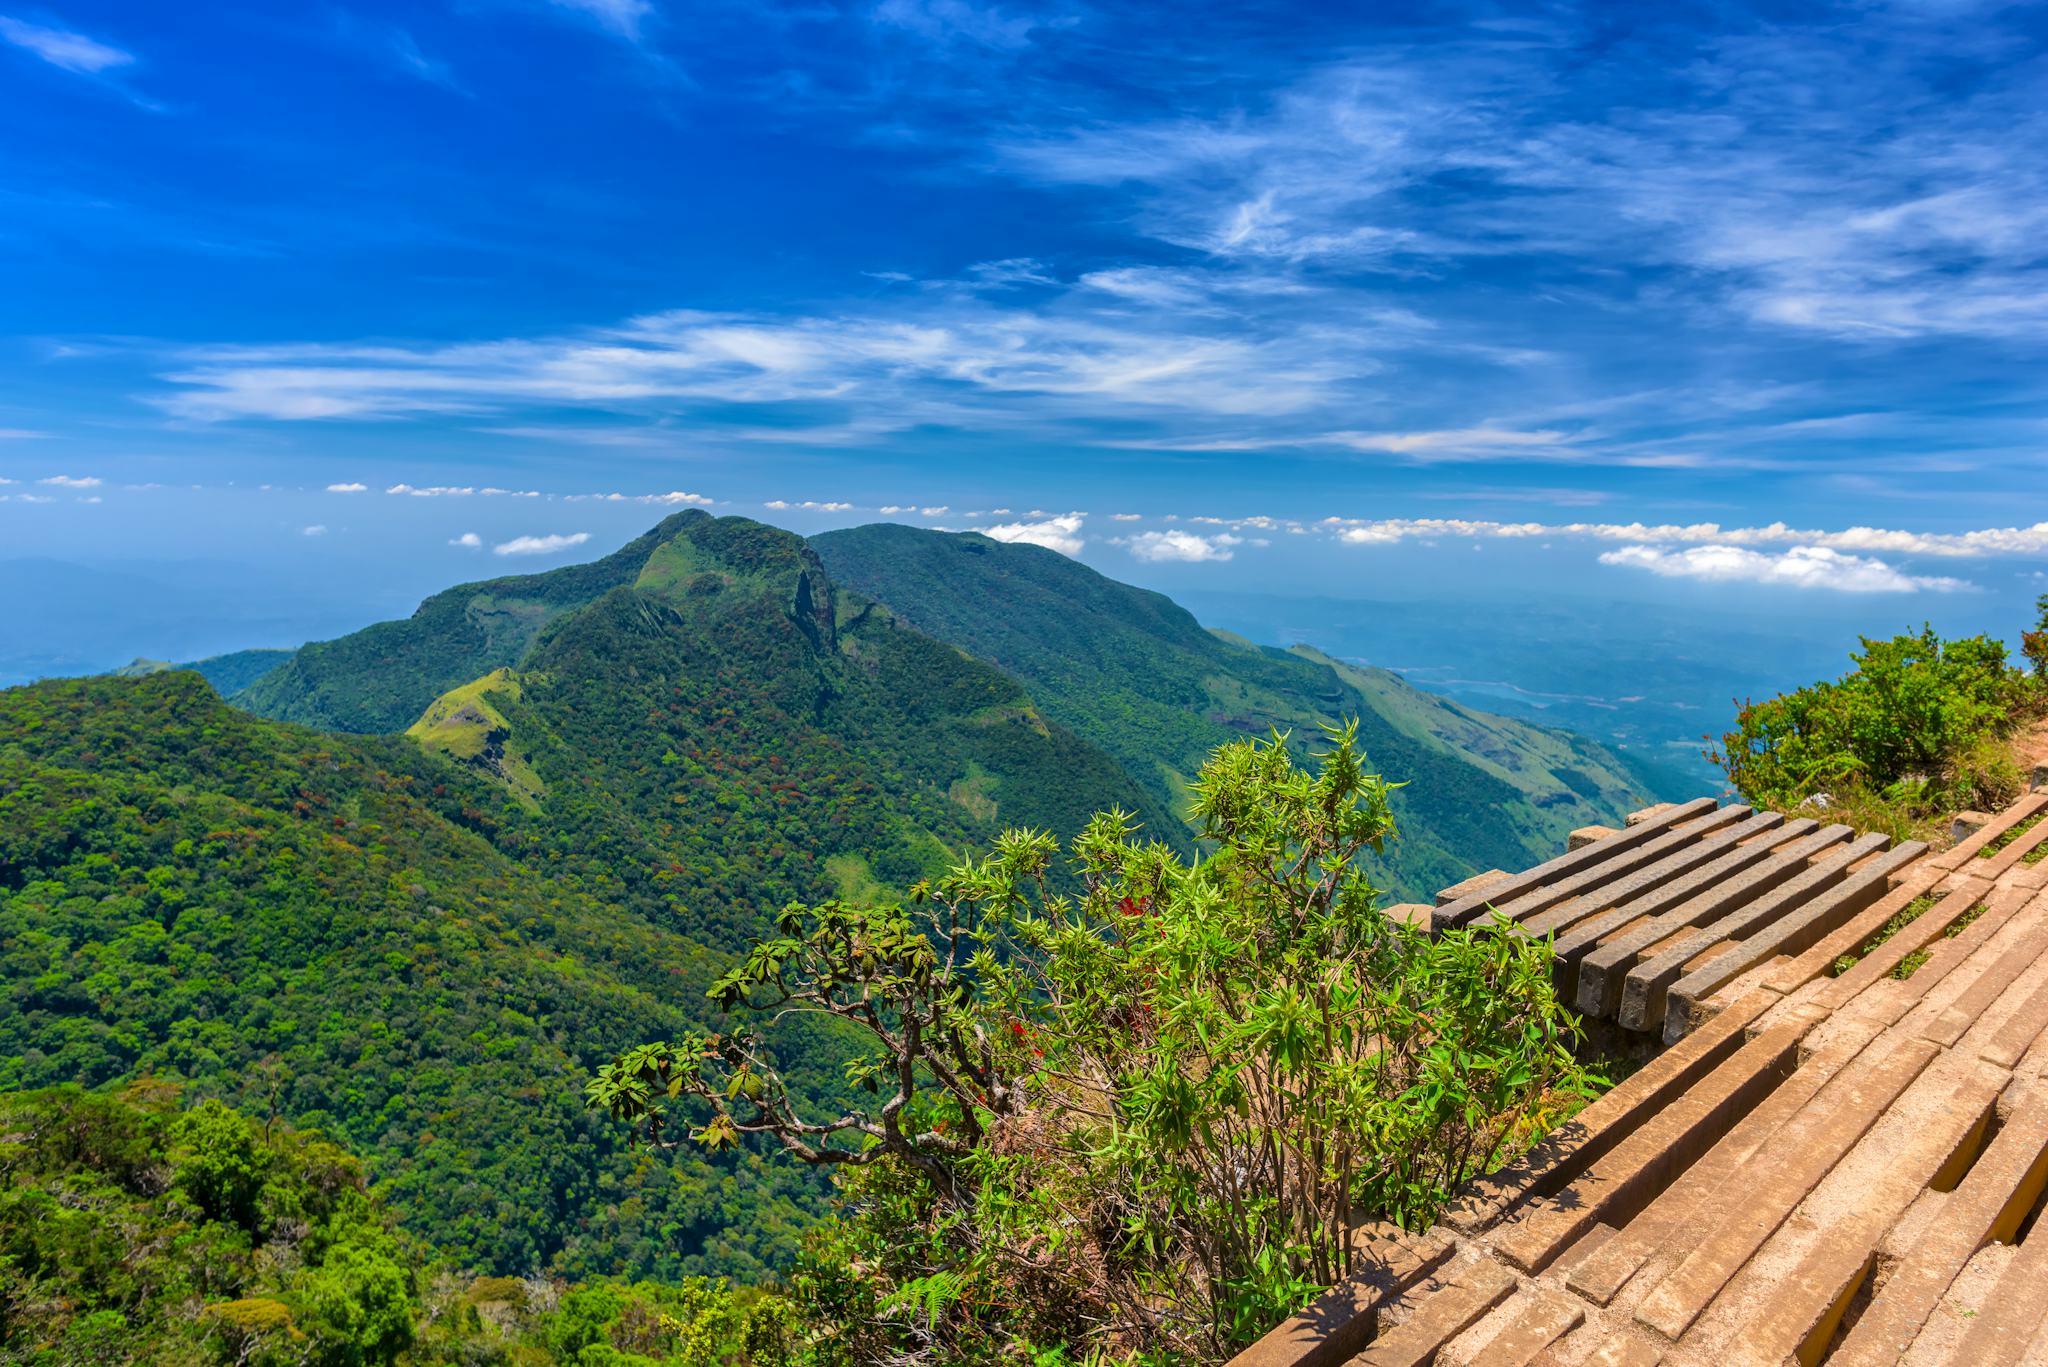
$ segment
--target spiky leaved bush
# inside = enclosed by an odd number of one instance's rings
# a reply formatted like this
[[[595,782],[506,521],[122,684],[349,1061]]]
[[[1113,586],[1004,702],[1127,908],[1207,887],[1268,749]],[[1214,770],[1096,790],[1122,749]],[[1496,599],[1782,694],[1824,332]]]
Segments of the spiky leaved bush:
[[[848,1217],[794,1279],[816,1358],[828,1361],[973,1360],[1020,1341],[1049,1354],[1211,1361],[1260,1333],[1348,1270],[1351,1227],[1367,1218],[1426,1224],[1462,1181],[1550,1122],[1588,1084],[1568,1050],[1573,1023],[1554,998],[1548,945],[1487,928],[1432,939],[1381,915],[1363,862],[1394,835],[1386,794],[1344,730],[1307,772],[1278,743],[1239,742],[1217,750],[1192,790],[1207,853],[1191,862],[1139,836],[1122,813],[1102,814],[1070,846],[1083,891],[1061,896],[1048,881],[1059,848],[1048,835],[1017,831],[898,908],[797,907],[715,991],[731,1008],[828,1013],[856,1026],[873,1047],[849,1068],[878,1105],[837,1117],[802,1114],[751,1028],[638,1049],[603,1070],[590,1089],[593,1101],[666,1143],[678,1124],[714,1146],[764,1135],[804,1161],[840,1167]]]

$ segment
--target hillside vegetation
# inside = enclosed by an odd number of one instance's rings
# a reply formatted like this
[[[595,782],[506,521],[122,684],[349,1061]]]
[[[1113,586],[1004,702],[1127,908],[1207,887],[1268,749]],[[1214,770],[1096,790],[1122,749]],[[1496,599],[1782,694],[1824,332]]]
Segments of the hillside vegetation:
[[[1073,833],[1099,808],[1122,806],[1186,849],[1187,835],[1105,756],[1041,717],[1013,678],[901,625],[892,613],[831,586],[800,539],[747,521],[687,515],[642,549],[642,562],[578,607],[562,607],[522,650],[518,671],[500,665],[422,705],[411,737],[320,733],[227,707],[191,672],[41,684],[0,694],[0,1086],[99,1085],[163,1075],[324,1128],[360,1151],[418,1235],[487,1270],[764,1275],[817,1210],[815,1186],[745,1155],[668,1171],[635,1158],[576,1107],[575,1080],[623,1042],[708,1022],[707,984],[785,902],[902,891],[1014,823]],[[377,675],[332,679],[321,706],[353,709],[383,690]],[[822,1103],[843,1089],[835,1070],[816,1068],[804,1085]],[[429,631],[403,679],[442,669]]]
[[[1376,770],[1404,783],[1391,800],[1401,834],[1378,871],[1383,887],[1419,899],[1482,868],[1523,868],[1556,853],[1573,827],[1614,821],[1653,799],[1618,757],[1581,737],[1478,712],[1411,686],[1389,671],[1344,664],[1305,648],[1281,652],[1210,632],[1165,596],[1121,584],[1045,548],[882,523],[813,537],[811,542],[834,578],[888,605],[920,629],[1003,668],[1027,687],[1048,716],[1111,754],[1162,803],[1186,810],[1188,782],[1211,751],[1229,739],[1290,731],[1301,756],[1328,725],[1356,720],[1358,740]]]

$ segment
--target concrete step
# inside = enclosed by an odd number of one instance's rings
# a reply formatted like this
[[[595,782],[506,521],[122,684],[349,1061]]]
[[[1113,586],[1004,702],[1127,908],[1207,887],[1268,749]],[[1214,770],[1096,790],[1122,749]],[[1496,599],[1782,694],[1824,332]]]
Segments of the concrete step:
[[[1879,853],[1888,842],[1882,836],[1865,836],[1844,847],[1834,849],[1788,882],[1678,942],[1642,959],[1625,977],[1616,1019],[1626,1028],[1639,1031],[1658,1029],[1664,1017],[1666,992],[1701,955],[1729,938],[1752,934],[1844,882],[1857,864]]]
[[[1606,1306],[1643,1267],[1662,1254],[1675,1261],[1685,1253],[1687,1232],[1700,1225],[1703,1211],[1723,1207],[1740,1195],[1731,1185],[1753,1156],[1804,1108],[1818,1091],[1876,1037],[1876,1026],[1839,1030],[1800,1065],[1791,1077],[1746,1115],[1728,1134],[1625,1228],[1571,1270],[1566,1284],[1595,1305]]]
[[[1670,1340],[1677,1341],[1771,1234],[1939,1052],[1922,1040],[1889,1041],[1866,1051],[1834,1078],[1746,1166],[1734,1184],[1738,1193],[1713,1223],[1694,1230],[1691,1253],[1637,1305],[1635,1320]]]
[[[1623,1227],[1797,1068],[1799,1042],[1811,1022],[1785,1024],[1749,1042],[1556,1193],[1532,1202],[1493,1235],[1493,1245],[1510,1264],[1530,1273],[1542,1271],[1598,1222]]]
[[[1600,842],[1567,853],[1515,875],[1500,883],[1469,891],[1438,907],[1433,927],[1438,930],[1465,925],[1481,917],[1490,905],[1519,895],[1546,882],[1571,875],[1601,863],[1664,834],[1675,825],[1712,811],[1716,805],[1712,798],[1703,798],[1673,807],[1651,819]]]
[[[1402,1299],[1407,1302],[1395,1308],[1396,1313],[1406,1312],[1400,1322],[1387,1328],[1352,1361],[1359,1367],[1430,1367],[1441,1345],[1468,1329],[1515,1292],[1518,1283],[1512,1272],[1483,1256],[1450,1271],[1448,1281],[1428,1283]]]
[[[1841,884],[1738,942],[1734,951],[1684,975],[1667,990],[1663,1033],[1669,1043],[1700,1023],[1709,1010],[1708,999],[1744,973],[1779,955],[1796,955],[1887,893],[1891,876],[1926,852],[1925,844],[1910,842],[1879,855],[1850,874]]]
[[[1518,923],[1548,909],[1596,891],[1654,866],[1719,830],[1750,817],[1752,810],[1741,805],[1710,810],[1621,851],[1610,851],[1606,857],[1577,872],[1560,878],[1549,879],[1517,895],[1505,897],[1488,893],[1490,911]],[[1611,841],[1587,848],[1582,854],[1599,852]],[[1440,909],[1436,924],[1441,926],[1447,909]]]
[[[1669,909],[1630,926],[1619,912],[1577,929],[1557,942],[1557,955],[1577,962],[1576,1001],[1580,1013],[1596,1018],[1613,1018],[1620,1006],[1623,980],[1641,956],[1684,931],[1707,926],[1804,872],[1814,857],[1852,839],[1854,833],[1845,825],[1831,825],[1809,835],[1794,832],[1795,822],[1784,830],[1787,843],[1772,845],[1758,841],[1764,852],[1746,868],[1701,870],[1708,877],[1693,895]]]

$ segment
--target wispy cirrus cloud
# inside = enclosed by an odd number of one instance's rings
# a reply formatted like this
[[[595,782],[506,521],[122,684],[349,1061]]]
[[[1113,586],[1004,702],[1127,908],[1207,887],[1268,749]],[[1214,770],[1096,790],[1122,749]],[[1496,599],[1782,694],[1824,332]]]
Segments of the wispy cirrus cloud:
[[[376,419],[498,413],[565,403],[632,414],[659,411],[679,403],[908,406],[913,418],[987,418],[998,405],[1053,400],[1069,415],[1172,409],[1211,414],[1280,414],[1308,407],[1333,383],[1370,365],[1336,334],[1293,335],[1276,326],[1247,335],[1083,311],[1061,317],[946,295],[859,313],[793,317],[672,311],[578,334],[464,345],[229,347],[198,350],[166,378],[179,387],[157,401],[175,416],[198,421]]]
[[[0,40],[34,55],[50,65],[75,74],[96,75],[133,65],[137,58],[131,53],[74,31],[32,23],[14,17],[0,16]]]
[[[1724,526],[1718,523],[1664,524],[1589,522],[1555,523],[1446,518],[1357,519],[1332,516],[1315,525],[1343,542],[1356,545],[1393,545],[1407,540],[1445,537],[1532,540],[1567,538],[1682,545],[1761,546],[1806,546],[1853,554],[1874,553],[1943,558],[1976,558],[1992,556],[2048,556],[2048,521],[2023,527],[1987,528],[1958,532],[1931,532],[1861,526],[1837,530],[1798,528],[1780,522],[1756,526]]]
[[[643,35],[643,26],[656,12],[651,0],[550,0],[555,7],[582,15],[596,22],[601,28],[629,42],[638,43]]]
[[[1859,340],[1956,334],[1992,338],[2048,336],[2048,267],[2034,248],[2048,219],[2048,173],[2034,152],[2048,121],[2037,83],[2022,75],[1958,84],[1958,66],[1986,73],[2028,51],[2026,38],[1993,22],[1962,30],[1881,8],[1720,32],[1650,29],[1629,43],[1592,45],[1568,11],[1563,33],[1472,30],[1456,41],[1385,46],[1283,76],[1258,95],[1215,114],[1087,121],[999,140],[994,165],[1039,184],[1128,192],[1132,225],[1149,235],[1222,261],[1336,265],[1406,275],[1488,260],[1538,259],[1589,272],[1675,268],[1698,273],[1690,303],[1738,310],[1763,325]]]

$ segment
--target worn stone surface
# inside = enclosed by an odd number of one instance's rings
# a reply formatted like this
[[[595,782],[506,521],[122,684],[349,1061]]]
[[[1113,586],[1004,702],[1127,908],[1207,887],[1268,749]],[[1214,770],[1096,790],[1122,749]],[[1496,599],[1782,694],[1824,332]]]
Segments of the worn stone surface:
[[[1765,1153],[1752,1160],[1739,1180],[1740,1191],[1715,1220],[1687,1233],[1694,1246],[1671,1275],[1651,1290],[1636,1312],[1637,1320],[1668,1339],[1677,1340],[1779,1224],[1933,1059],[1937,1050],[1921,1041],[1909,1039],[1876,1058],[1868,1050],[1835,1078],[1789,1123]]]
[[[1503,1327],[1482,1347],[1467,1358],[1465,1367],[1527,1367],[1535,1358],[1585,1320],[1586,1307],[1575,1298],[1545,1290],[1536,1290],[1514,1298],[1502,1310],[1512,1312]]]
[[[1848,879],[1858,862],[1877,854],[1887,842],[1883,836],[1867,836],[1830,851],[1788,881],[1700,931],[1678,937],[1675,944],[1657,947],[1626,973],[1616,1017],[1626,1029],[1655,1030],[1662,1026],[1669,987],[1689,970],[1700,965],[1703,955],[1732,939],[1750,935],[1836,889]]]
[[[1783,831],[1788,843],[1778,844],[1766,836],[1755,858],[1743,858],[1750,846],[1722,866],[1698,871],[1687,890],[1691,894],[1677,905],[1630,924],[1629,907],[1612,914],[1612,927],[1590,926],[1559,939],[1557,953],[1578,962],[1576,1004],[1581,1013],[1596,1018],[1613,1018],[1620,1007],[1623,982],[1640,957],[1667,945],[1683,932],[1705,926],[1787,883],[1808,868],[1810,860],[1853,838],[1847,826],[1831,825],[1809,835],[1795,829],[1802,823],[1794,823]]]
[[[1510,880],[1512,876],[1500,869],[1491,869],[1479,873],[1441,890],[1436,894],[1435,905],[1439,907],[1448,906],[1465,899],[1484,894],[1488,890]]]
[[[1549,1266],[1565,1248],[1601,1221],[1621,1227],[1657,1195],[1689,1164],[1715,1144],[1737,1120],[1784,1080],[1796,1065],[1802,1027],[1787,1025],[1751,1041],[1560,1191],[1531,1204],[1494,1234],[1493,1245],[1513,1266],[1536,1273]]]
[[[1950,840],[1960,842],[1989,825],[1993,819],[1991,815],[1975,811],[1965,811],[1957,814],[1950,822],[1949,835]]]
[[[1567,850],[1576,851],[1620,833],[1617,828],[1601,825],[1590,825],[1572,830],[1567,836]]]
[[[1386,1328],[1354,1361],[1361,1367],[1429,1367],[1441,1345],[1473,1325],[1516,1290],[1517,1280],[1506,1268],[1488,1258],[1480,1257],[1448,1271],[1449,1279],[1419,1295],[1399,1323]]]

